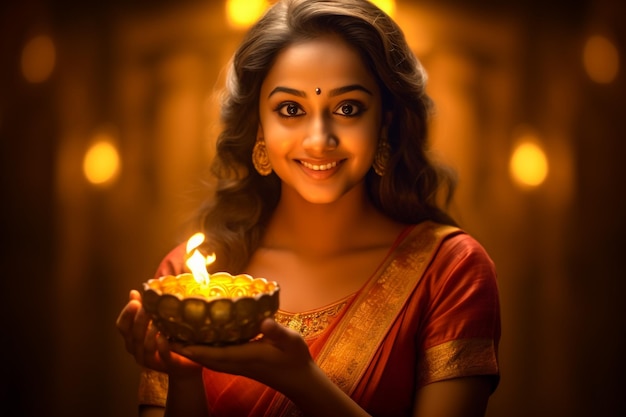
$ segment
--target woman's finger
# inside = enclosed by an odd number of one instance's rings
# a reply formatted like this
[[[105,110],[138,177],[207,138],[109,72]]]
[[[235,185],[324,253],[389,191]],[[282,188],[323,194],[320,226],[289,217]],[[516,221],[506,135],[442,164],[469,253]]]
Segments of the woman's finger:
[[[124,334],[128,332],[132,326],[136,312],[141,306],[141,296],[137,290],[131,290],[129,296],[129,301],[125,307],[121,311],[116,321],[116,326],[121,333]]]
[[[133,332],[133,327],[137,313],[141,308],[141,304],[136,301],[130,301],[124,308],[118,317],[116,323],[116,327],[123,337],[124,339],[126,350],[130,353],[134,353]]]
[[[136,300],[141,302],[142,300],[142,298],[140,292],[136,290],[131,290],[129,296],[130,300]]]
[[[138,363],[142,364],[144,363],[146,348],[145,343],[146,343],[149,326],[151,322],[150,318],[143,308],[140,308],[135,315],[132,332],[132,344],[134,347],[133,353]]]
[[[134,354],[135,350],[134,335],[134,328],[136,316],[139,311],[142,307],[141,302],[141,294],[135,290],[131,290],[129,296],[129,301],[120,313],[116,321],[116,327],[124,339],[125,347],[129,353]]]

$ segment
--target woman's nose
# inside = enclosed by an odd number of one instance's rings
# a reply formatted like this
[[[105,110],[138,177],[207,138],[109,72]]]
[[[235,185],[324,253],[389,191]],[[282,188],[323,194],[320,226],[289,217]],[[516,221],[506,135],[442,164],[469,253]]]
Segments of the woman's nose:
[[[315,154],[320,154],[335,149],[339,143],[333,132],[332,125],[329,117],[325,115],[320,115],[320,116],[312,118],[308,128],[308,131],[303,141],[303,147],[308,151]]]

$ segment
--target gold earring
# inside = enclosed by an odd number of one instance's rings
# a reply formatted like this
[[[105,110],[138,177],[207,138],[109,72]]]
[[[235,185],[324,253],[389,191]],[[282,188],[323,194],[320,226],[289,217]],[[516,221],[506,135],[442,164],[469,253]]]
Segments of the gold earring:
[[[265,143],[262,138],[258,138],[254,146],[252,154],[252,161],[255,168],[258,173],[263,176],[268,176],[272,171],[271,163],[270,163]]]
[[[384,137],[379,140],[377,151],[375,157],[374,156],[373,168],[377,175],[383,176],[385,172],[390,158],[391,148],[388,142]]]

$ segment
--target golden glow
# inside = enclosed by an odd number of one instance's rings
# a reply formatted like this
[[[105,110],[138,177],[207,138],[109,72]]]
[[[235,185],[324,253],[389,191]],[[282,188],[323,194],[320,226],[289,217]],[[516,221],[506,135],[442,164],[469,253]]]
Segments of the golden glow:
[[[33,38],[23,47],[21,58],[21,67],[24,78],[31,83],[41,83],[48,79],[54,69],[56,57],[55,47],[53,41],[47,36],[42,35]]]
[[[619,70],[619,53],[616,47],[611,41],[604,37],[596,35],[589,38],[584,46],[583,57],[583,61],[584,67],[589,77],[596,83],[605,84],[611,83],[616,77]]]
[[[390,16],[394,18],[396,8],[396,4],[395,0],[370,0],[370,1]]]
[[[226,5],[226,13],[229,24],[233,27],[239,29],[246,29],[257,21],[263,14],[269,5],[266,0],[227,0]]]
[[[210,281],[210,276],[206,268],[206,266],[214,262],[216,258],[214,253],[205,258],[196,248],[204,242],[205,238],[204,233],[198,232],[189,238],[186,245],[186,250],[187,254],[192,254],[186,259],[186,264],[193,276],[196,282],[200,284],[208,285]]]
[[[514,150],[510,160],[510,173],[514,181],[522,186],[533,187],[538,186],[544,182],[548,173],[548,162],[544,150],[539,146],[534,138],[524,138]]]
[[[121,165],[118,150],[113,144],[111,138],[103,134],[99,134],[96,139],[85,155],[83,162],[83,168],[84,174],[88,181],[95,185],[104,185],[109,184],[118,176]]]

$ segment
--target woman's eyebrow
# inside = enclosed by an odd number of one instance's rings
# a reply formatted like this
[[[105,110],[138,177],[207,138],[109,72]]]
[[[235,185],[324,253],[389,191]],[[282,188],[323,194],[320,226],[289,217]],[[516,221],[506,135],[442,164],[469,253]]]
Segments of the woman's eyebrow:
[[[339,95],[356,90],[365,92],[366,93],[373,96],[373,94],[370,90],[363,86],[359,84],[351,84],[353,85],[349,85],[330,90],[329,95],[331,97]]]
[[[269,98],[276,93],[281,92],[282,92],[294,95],[300,97],[306,97],[306,93],[304,91],[298,90],[292,88],[280,86],[277,86],[269,93],[268,98]]]

